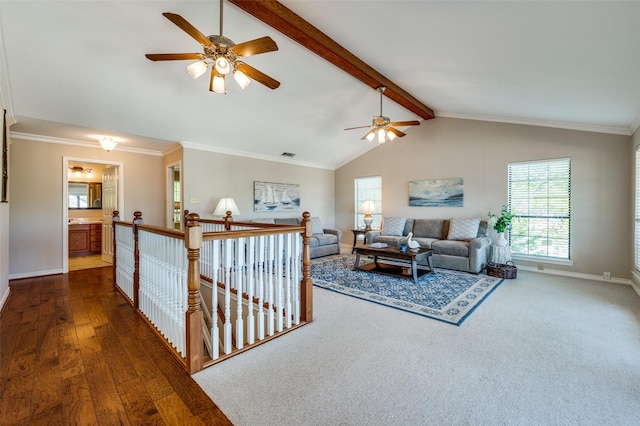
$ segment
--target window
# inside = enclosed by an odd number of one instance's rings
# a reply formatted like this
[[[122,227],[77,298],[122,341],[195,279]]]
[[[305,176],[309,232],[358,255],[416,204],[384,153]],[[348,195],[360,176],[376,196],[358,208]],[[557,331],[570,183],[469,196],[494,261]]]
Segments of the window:
[[[355,228],[364,228],[364,213],[359,213],[360,207],[364,201],[369,200],[374,202],[376,210],[372,214],[373,218],[372,229],[380,229],[382,213],[382,179],[379,175],[374,177],[356,178],[355,181],[355,188],[354,192],[355,196],[355,219],[354,217]]]
[[[514,163],[508,164],[508,196],[509,210],[515,216],[510,234],[510,245],[514,255],[542,257],[570,260],[570,189],[571,183],[570,174],[570,158],[564,158],[540,161]]]
[[[640,146],[636,149],[635,160],[635,171],[636,175],[635,186],[635,230],[634,234],[635,270],[640,272]]]

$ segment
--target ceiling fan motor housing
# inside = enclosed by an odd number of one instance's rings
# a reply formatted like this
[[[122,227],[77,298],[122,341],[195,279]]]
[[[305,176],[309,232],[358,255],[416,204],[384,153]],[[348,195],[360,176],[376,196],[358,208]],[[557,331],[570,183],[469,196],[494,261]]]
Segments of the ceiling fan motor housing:
[[[382,127],[388,125],[390,122],[390,118],[385,116],[373,116],[372,122],[372,126],[377,127]]]

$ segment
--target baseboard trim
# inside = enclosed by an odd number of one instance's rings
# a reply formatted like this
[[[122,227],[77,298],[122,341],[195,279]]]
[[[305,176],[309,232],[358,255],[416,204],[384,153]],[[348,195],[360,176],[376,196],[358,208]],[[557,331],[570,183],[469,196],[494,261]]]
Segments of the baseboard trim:
[[[538,273],[576,278],[602,282],[607,283],[624,284],[633,286],[632,280],[624,278],[617,278],[613,277],[610,279],[604,279],[602,276],[590,274],[579,273],[568,271],[553,269],[548,269],[540,270],[533,266],[517,266],[520,270]]]
[[[17,279],[37,277],[41,276],[61,274],[63,273],[63,269],[53,269],[55,270],[39,271],[29,272],[25,273],[15,274],[9,275],[8,279],[11,280]]]
[[[631,285],[635,292],[640,296],[640,274],[636,271],[634,269],[631,273]]]
[[[3,308],[6,301],[7,301],[10,294],[10,288],[9,286],[3,295],[2,294],[2,299],[0,299],[0,310],[1,312]]]

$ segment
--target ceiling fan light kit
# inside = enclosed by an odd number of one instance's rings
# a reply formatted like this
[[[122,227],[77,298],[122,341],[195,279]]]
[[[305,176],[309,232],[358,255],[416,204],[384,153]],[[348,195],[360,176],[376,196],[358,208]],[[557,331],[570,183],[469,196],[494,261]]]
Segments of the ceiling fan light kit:
[[[386,87],[382,86],[377,89],[380,94],[380,116],[373,116],[371,126],[361,126],[344,129],[346,130],[350,130],[370,127],[370,130],[362,137],[372,143],[376,136],[378,144],[382,144],[388,141],[392,141],[398,137],[402,137],[407,135],[392,126],[409,126],[420,125],[419,121],[413,120],[414,121],[391,122],[390,118],[382,115],[382,96],[386,89]]]
[[[238,44],[222,35],[223,21],[223,0],[220,0],[220,35],[205,36],[188,22],[179,15],[167,12],[162,14],[202,45],[204,53],[147,54],[144,56],[153,61],[178,60],[197,60],[187,66],[187,72],[195,80],[207,72],[211,66],[211,73],[209,90],[216,93],[226,93],[225,76],[232,72],[235,80],[242,89],[246,88],[251,82],[251,78],[272,89],[279,87],[280,83],[272,78],[243,62],[239,58],[270,52],[278,50],[276,43],[268,36]]]

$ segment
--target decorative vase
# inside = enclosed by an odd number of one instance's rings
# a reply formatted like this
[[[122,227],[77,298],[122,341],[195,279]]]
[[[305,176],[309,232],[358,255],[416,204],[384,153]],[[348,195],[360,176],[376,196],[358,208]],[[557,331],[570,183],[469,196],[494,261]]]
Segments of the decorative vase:
[[[496,245],[502,247],[506,246],[508,245],[508,241],[506,240],[504,236],[504,232],[499,232],[498,234],[498,238],[496,241]]]

